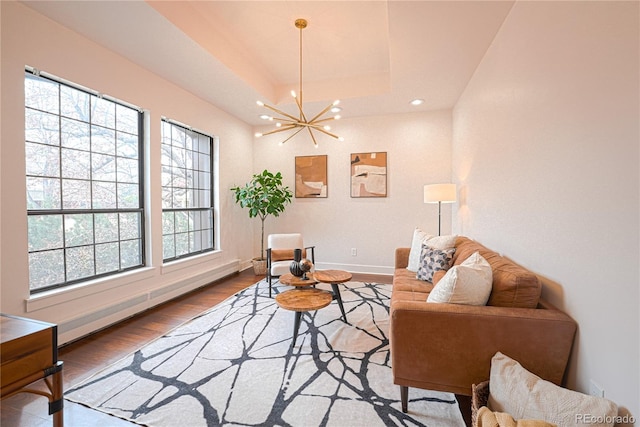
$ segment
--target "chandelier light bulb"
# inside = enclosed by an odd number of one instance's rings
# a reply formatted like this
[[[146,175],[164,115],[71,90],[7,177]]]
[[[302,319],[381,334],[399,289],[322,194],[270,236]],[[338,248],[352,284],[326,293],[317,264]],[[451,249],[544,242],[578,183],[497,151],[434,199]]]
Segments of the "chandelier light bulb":
[[[342,137],[339,137],[338,140],[342,142],[346,140]]]
[[[328,125],[325,125],[323,128],[328,131],[332,130],[330,129],[332,128]]]
[[[259,106],[263,107],[265,104],[261,101],[257,100],[259,101],[256,101],[256,104]]]
[[[263,136],[263,134],[259,132],[257,132],[253,135],[258,138]]]
[[[276,127],[280,128],[282,125],[280,122],[277,122],[276,125]]]
[[[295,98],[297,98],[297,95],[295,91],[294,90],[290,90],[292,91],[290,92],[292,97]]]
[[[341,117],[341,115],[337,114],[338,115],[334,116],[334,120],[339,120]]]

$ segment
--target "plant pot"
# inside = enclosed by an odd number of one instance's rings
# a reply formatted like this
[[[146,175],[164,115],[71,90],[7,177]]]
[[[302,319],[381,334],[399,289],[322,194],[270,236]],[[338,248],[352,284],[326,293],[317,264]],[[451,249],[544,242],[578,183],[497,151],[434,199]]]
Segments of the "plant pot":
[[[255,257],[252,261],[255,276],[256,275],[266,275],[266,266],[267,264],[266,259],[256,258]]]

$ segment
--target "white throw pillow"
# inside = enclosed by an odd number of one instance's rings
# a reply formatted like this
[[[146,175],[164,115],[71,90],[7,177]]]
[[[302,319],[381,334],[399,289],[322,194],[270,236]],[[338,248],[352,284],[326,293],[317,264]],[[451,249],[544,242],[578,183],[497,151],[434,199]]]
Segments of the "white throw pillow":
[[[472,305],[486,305],[492,289],[492,272],[490,264],[476,251],[459,265],[450,268],[447,272],[435,286],[429,294],[426,302]]]
[[[420,229],[416,227],[413,234],[412,242],[408,262],[407,270],[414,272],[417,272],[419,267],[422,247],[423,242],[428,244],[428,246],[434,248],[434,249],[445,250],[455,247],[456,235],[438,236],[429,235]]]
[[[492,358],[490,374],[488,407],[493,411],[510,413],[515,419],[538,419],[561,426],[577,426],[584,425],[604,427],[614,425],[618,412],[617,405],[606,399],[587,395],[560,387],[539,377],[523,368],[518,362],[501,353],[497,352]]]

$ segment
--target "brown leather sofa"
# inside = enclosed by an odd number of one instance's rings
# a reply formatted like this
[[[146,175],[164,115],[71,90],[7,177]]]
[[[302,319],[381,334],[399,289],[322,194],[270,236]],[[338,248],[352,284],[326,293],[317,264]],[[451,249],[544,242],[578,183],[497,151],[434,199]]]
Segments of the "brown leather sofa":
[[[410,248],[397,248],[390,313],[390,343],[394,383],[400,386],[403,412],[407,412],[408,392],[409,387],[449,392],[470,397],[473,385],[489,379],[491,358],[498,351],[520,362],[523,367],[546,380],[562,385],[577,326],[574,320],[548,303],[540,299],[541,283],[535,274],[466,237],[457,237],[453,264],[458,265],[477,250],[492,266],[493,279],[492,292],[486,307],[425,302],[434,284],[416,279],[416,273],[407,270]],[[433,280],[435,284],[446,272],[437,272]]]

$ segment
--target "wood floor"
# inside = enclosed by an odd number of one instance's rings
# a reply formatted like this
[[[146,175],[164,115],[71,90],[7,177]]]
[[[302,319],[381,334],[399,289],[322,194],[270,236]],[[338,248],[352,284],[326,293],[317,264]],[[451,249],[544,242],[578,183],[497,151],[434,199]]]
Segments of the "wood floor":
[[[223,279],[135,316],[89,336],[59,348],[59,359],[64,361],[64,389],[67,389],[153,340],[179,325],[261,279],[253,274],[251,269]],[[36,427],[52,425],[52,418],[47,415],[47,398],[25,393],[21,393],[1,401],[0,422],[1,427]],[[70,427],[119,427],[136,425],[65,400],[64,412],[65,426]],[[353,280],[380,283],[391,283],[391,276],[353,274]],[[32,388],[45,389],[41,381]]]

